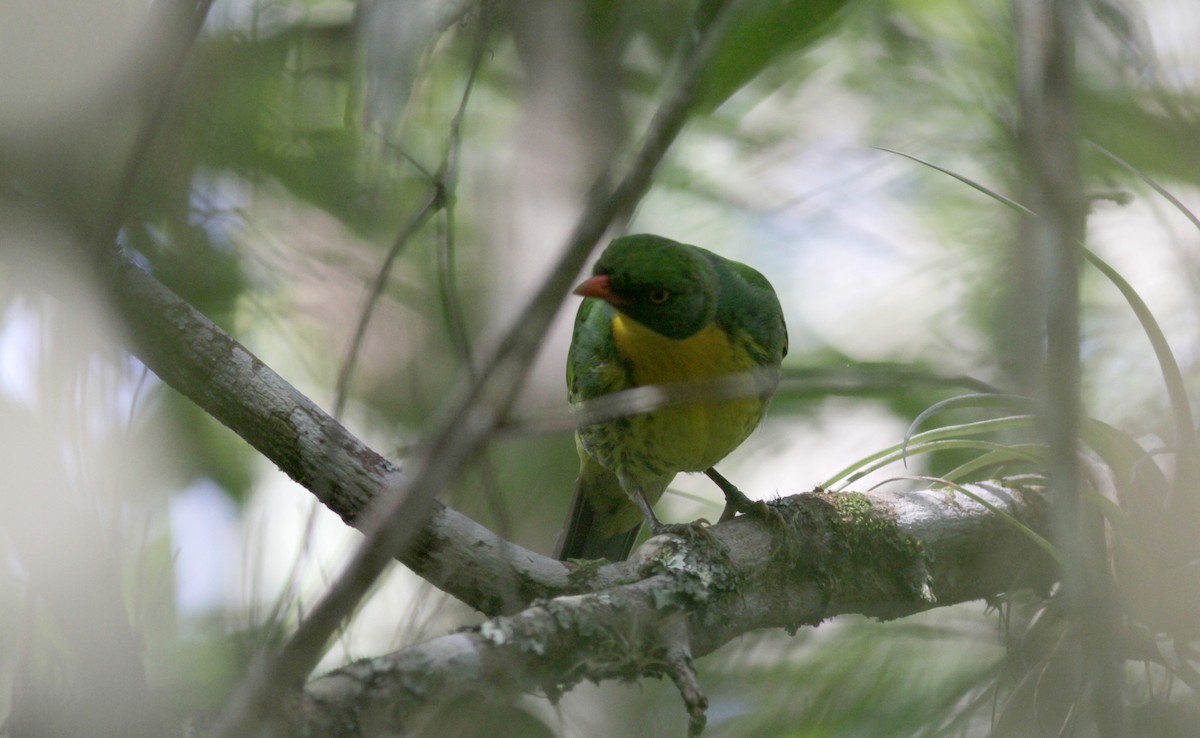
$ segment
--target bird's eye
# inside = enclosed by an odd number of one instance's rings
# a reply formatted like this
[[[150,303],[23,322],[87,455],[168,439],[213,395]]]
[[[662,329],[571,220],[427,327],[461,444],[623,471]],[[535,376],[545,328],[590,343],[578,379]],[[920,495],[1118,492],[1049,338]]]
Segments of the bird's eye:
[[[650,290],[649,299],[653,304],[663,304],[670,298],[671,294],[668,290],[659,288]]]

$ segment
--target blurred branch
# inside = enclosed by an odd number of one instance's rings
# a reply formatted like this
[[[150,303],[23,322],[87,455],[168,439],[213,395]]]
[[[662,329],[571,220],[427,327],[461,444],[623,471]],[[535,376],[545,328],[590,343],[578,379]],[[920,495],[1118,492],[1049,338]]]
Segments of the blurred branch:
[[[755,396],[775,382],[778,386],[773,401],[775,405],[792,400],[821,399],[832,396],[867,397],[891,394],[899,390],[910,392],[917,389],[971,390],[983,394],[1000,394],[999,388],[978,379],[964,375],[939,375],[917,365],[881,362],[857,364],[851,367],[807,367],[785,366],[777,377],[769,377],[766,371],[756,370],[707,381],[664,386],[660,385],[634,388],[611,394],[572,409],[574,416],[564,408],[554,408],[506,419],[498,432],[519,437],[573,432],[578,422],[595,422],[591,418],[604,419],[635,410],[643,412],[696,399],[733,398]],[[706,394],[711,389],[717,395]]]
[[[636,387],[605,395],[573,407],[577,424],[586,425],[633,414],[649,412],[668,406],[716,400],[725,400],[776,395],[789,397],[876,394],[921,384],[931,387],[965,387],[984,393],[998,393],[997,389],[982,381],[963,376],[937,376],[921,370],[890,365],[871,368],[860,367],[853,370],[831,369],[789,369],[757,368],[713,379]]]
[[[635,414],[651,412],[665,407],[717,400],[728,400],[751,397],[770,397],[779,383],[779,372],[777,368],[765,367],[736,373],[713,379],[636,387],[608,394],[573,406],[576,416],[576,422],[580,427]]]
[[[244,735],[275,711],[279,696],[300,685],[324,652],[329,639],[356,607],[390,560],[402,551],[436,508],[433,496],[450,484],[477,454],[510,407],[563,296],[615,216],[632,208],[648,190],[654,171],[683,126],[697,96],[703,68],[719,44],[721,21],[709,24],[684,65],[682,75],[653,118],[645,140],[618,186],[610,190],[605,185],[609,178],[602,175],[556,265],[501,342],[495,356],[483,364],[479,378],[464,390],[415,454],[409,475],[392,477],[393,486],[369,519],[361,524],[365,537],[342,573],[312,609],[277,655],[257,661],[233,694],[214,731],[215,735]],[[332,452],[323,451],[314,458],[329,458]]]
[[[1121,690],[1120,656],[1103,521],[1098,509],[1085,501],[1077,452],[1081,418],[1080,373],[1079,283],[1087,208],[1080,175],[1074,102],[1075,40],[1079,18],[1079,3],[1074,0],[1016,0],[1015,11],[1020,123],[1018,142],[1024,173],[1024,202],[1039,216],[1025,215],[1020,224],[1027,263],[1026,273],[1033,275],[1035,305],[1040,307],[1045,328],[1044,383],[1039,394],[1043,404],[1040,417],[1049,448],[1047,466],[1053,492],[1053,539],[1064,557],[1062,576],[1068,611],[1080,634],[1090,716],[1101,736],[1127,735]],[[1041,342],[1041,319],[1024,323],[1029,334],[1022,343],[1028,349]]]
[[[289,711],[291,733],[322,734],[338,726],[361,726],[359,735],[410,731],[419,734],[427,711],[463,695],[504,701],[538,688],[554,697],[582,681],[670,676],[695,672],[672,663],[677,652],[696,659],[755,629],[814,625],[835,614],[855,613],[892,618],[1010,590],[1031,561],[1042,562],[1034,571],[1043,578],[1049,575],[1048,559],[994,510],[1013,515],[1030,525],[1041,526],[1040,494],[980,484],[969,489],[980,501],[948,490],[840,495],[813,492],[771,502],[779,517],[740,517],[709,529],[719,544],[682,547],[664,536],[645,543],[632,558],[646,579],[588,594],[545,601],[512,616],[495,618],[470,631],[455,633],[388,655],[356,662],[310,682],[297,710]],[[684,680],[681,690],[692,715],[693,732],[703,725],[704,697],[695,681]],[[589,565],[580,564],[576,576],[587,576]]]
[[[135,67],[137,74],[144,78],[133,88],[141,90],[146,113],[120,175],[107,219],[102,224],[103,230],[96,235],[95,243],[108,244],[114,242],[123,223],[136,180],[163,119],[174,86],[212,6],[214,0],[157,0],[151,9],[151,18],[143,32],[144,42],[138,46],[145,56]]]

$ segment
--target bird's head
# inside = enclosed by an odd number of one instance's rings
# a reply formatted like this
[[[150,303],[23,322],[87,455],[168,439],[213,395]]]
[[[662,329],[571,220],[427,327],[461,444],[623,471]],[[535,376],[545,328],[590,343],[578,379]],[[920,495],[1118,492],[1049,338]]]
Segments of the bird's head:
[[[688,338],[710,323],[716,314],[718,285],[716,272],[702,251],[697,248],[658,236],[643,234],[621,237],[611,242],[595,265],[592,276],[577,287],[574,294],[604,300],[628,317],[664,336],[675,339]]]

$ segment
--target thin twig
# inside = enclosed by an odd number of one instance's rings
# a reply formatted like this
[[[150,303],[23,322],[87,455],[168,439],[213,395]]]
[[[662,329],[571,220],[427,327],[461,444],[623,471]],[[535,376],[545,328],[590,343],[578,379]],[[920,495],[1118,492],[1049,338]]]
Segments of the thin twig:
[[[462,130],[470,97],[487,52],[487,45],[495,19],[495,0],[483,0],[481,11],[477,20],[478,30],[467,77],[457,110],[451,119],[444,158],[438,177],[445,193],[437,263],[440,295],[448,333],[470,380],[475,381],[478,376],[457,280],[456,247],[456,212]],[[494,466],[485,454],[480,456],[478,468],[488,510],[503,541],[509,541],[512,528]],[[516,573],[507,568],[509,598],[511,604],[515,604]]]
[[[467,77],[457,110],[450,121],[445,153],[437,177],[444,193],[442,226],[440,234],[437,267],[443,312],[451,340],[470,378],[474,381],[476,373],[457,283],[456,250],[456,208],[462,128],[469,100],[483,60],[491,28],[493,3],[484,1],[484,11],[478,20],[479,28]]]
[[[355,331],[341,366],[335,388],[335,398],[333,412],[334,418],[340,418],[347,400],[349,383],[355,369],[362,342],[377,302],[385,287],[396,259],[413,236],[440,205],[442,198],[441,188],[434,186],[423,205],[401,230],[395,238],[384,261],[376,275],[359,316]]]
[[[171,95],[190,52],[203,26],[214,0],[160,0],[151,10],[163,14],[156,24],[167,31],[165,38],[154,40],[165,47],[162,51],[163,60],[155,60],[154,64],[139,65],[139,69],[155,70],[146,75],[158,77],[138,87],[152,91],[147,108],[151,111],[139,129],[116,186],[114,198],[106,219],[97,235],[96,243],[109,245],[114,243],[126,216],[134,186],[164,117]],[[185,13],[186,17],[176,26],[179,16]]]
[[[484,22],[488,20],[486,12],[481,21],[481,29],[460,103],[451,121],[446,153],[438,174],[432,173],[405,151],[398,152],[431,181],[432,188],[428,198],[421,208],[397,235],[373,282],[360,314],[356,328],[340,370],[335,388],[334,417],[340,418],[348,399],[349,383],[356,366],[363,339],[378,300],[387,282],[396,259],[411,239],[431,215],[439,210],[446,211],[447,222],[452,224],[454,191],[457,178],[457,156],[461,126],[471,91],[483,58],[488,27]],[[452,324],[451,336],[462,336],[463,330],[455,331]]]

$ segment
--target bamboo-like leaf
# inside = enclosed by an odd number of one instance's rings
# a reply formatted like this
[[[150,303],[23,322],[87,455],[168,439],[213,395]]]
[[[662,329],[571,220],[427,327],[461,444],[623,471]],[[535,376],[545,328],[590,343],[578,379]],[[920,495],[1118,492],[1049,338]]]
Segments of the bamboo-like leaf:
[[[913,435],[925,420],[947,410],[965,407],[996,407],[1015,408],[1028,413],[1033,413],[1033,401],[1029,398],[1020,395],[984,393],[973,393],[954,397],[936,403],[925,410],[914,419],[906,431],[902,448],[914,437]]]
[[[1003,466],[1010,463],[1019,462],[1041,463],[1044,459],[1045,445],[1037,442],[1027,444],[997,444],[998,448],[994,451],[980,455],[943,474],[942,478],[952,481],[960,481],[991,467]]]
[[[894,445],[858,460],[831,477],[821,486],[828,489],[841,480],[853,475],[854,480],[871,471],[904,458],[908,452],[921,453],[928,451],[971,447],[983,450],[994,450],[995,444],[984,444],[966,441],[964,437],[996,432],[1008,429],[1027,426],[1033,422],[1034,415],[1017,415],[934,429],[914,436],[903,443]],[[929,446],[935,442],[943,443],[939,446]],[[972,443],[977,445],[953,445],[957,443],[965,444]]]
[[[965,439],[938,440],[914,445],[913,450],[917,453],[930,453],[949,450],[970,449],[985,452],[998,452],[1010,448],[1003,445],[990,442]],[[862,466],[845,478],[840,485],[832,489],[836,491],[840,491],[867,475],[902,459],[904,453],[899,449],[893,446],[886,455],[880,456],[870,463]],[[1030,462],[1035,459],[1022,459]]]
[[[1102,273],[1119,290],[1134,313],[1151,343],[1169,396],[1177,441],[1182,446],[1188,448],[1194,447],[1197,441],[1193,418],[1182,374],[1174,354],[1161,328],[1146,304],[1131,285],[1110,265],[1090,250],[1084,249],[1083,253],[1086,260]]]
[[[877,150],[898,155],[916,162],[949,176],[1025,215],[1036,215],[1035,213],[1023,205],[965,176],[921,158],[904,152],[883,147],[875,146]]]

